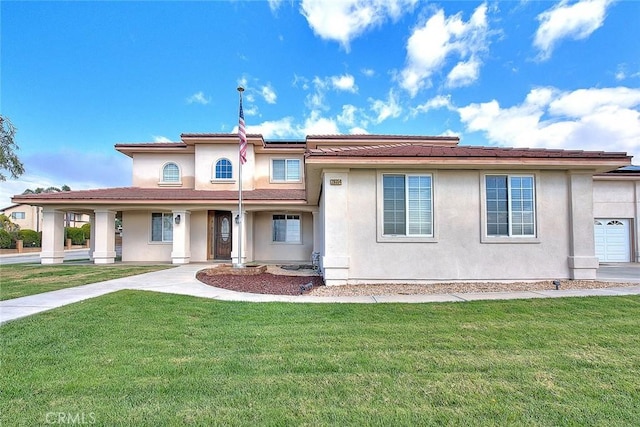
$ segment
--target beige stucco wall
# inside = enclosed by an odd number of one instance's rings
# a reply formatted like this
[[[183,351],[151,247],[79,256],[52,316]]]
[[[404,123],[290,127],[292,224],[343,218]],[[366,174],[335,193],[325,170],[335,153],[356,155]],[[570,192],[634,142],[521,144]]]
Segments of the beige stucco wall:
[[[191,225],[191,236],[190,240],[191,246],[191,262],[207,262],[207,246],[208,242],[207,238],[208,228],[208,211],[196,211],[191,213],[190,217]]]
[[[635,188],[637,183],[633,181],[610,181],[612,180],[602,181],[594,180],[593,190],[594,206],[594,217],[599,218],[634,218],[636,214]]]
[[[196,145],[195,152],[195,189],[202,190],[229,190],[233,191],[238,189],[238,174],[239,170],[238,143],[232,144],[222,144],[208,145],[204,144]],[[253,146],[249,145],[247,153],[247,161],[243,166],[243,190],[252,190],[254,187],[252,175],[255,164],[253,150]],[[215,181],[215,163],[222,158],[230,160],[232,164],[232,170],[233,176],[232,180]]]
[[[481,243],[481,171],[423,170],[433,174],[434,196],[434,227],[435,235],[431,242],[380,242],[377,236],[377,225],[381,212],[376,200],[377,174],[376,170],[350,170],[348,178],[348,210],[343,216],[348,222],[347,238],[343,242],[349,249],[348,283],[397,281],[547,279],[568,278],[570,273],[567,262],[570,240],[567,224],[569,217],[567,175],[563,172],[537,172],[537,227],[538,237],[537,242],[515,243]],[[332,233],[332,227],[326,226],[326,234]],[[324,192],[333,191],[330,185],[324,188]]]
[[[177,164],[180,169],[182,188],[194,188],[194,178],[195,170],[193,154],[187,154],[141,153],[136,153],[133,158],[133,165],[132,186],[136,187],[151,188],[158,188],[162,177],[162,169],[165,164],[169,162],[173,162]]]
[[[247,263],[256,260],[278,262],[310,262],[313,245],[313,221],[311,213],[286,211],[290,213],[300,214],[302,218],[302,243],[298,244],[272,243],[272,218],[273,212],[251,212],[246,216],[245,221],[247,237],[244,251]],[[122,246],[122,260],[126,262],[136,261],[159,262],[172,262],[171,253],[174,245],[170,242],[166,243],[151,242],[151,211],[124,211],[123,216]],[[191,211],[190,218],[190,262],[207,262],[209,240],[208,239],[209,227],[207,210]],[[235,234],[233,240],[238,239]]]
[[[168,262],[172,261],[171,254],[173,246],[171,242],[165,243],[151,242],[151,211],[124,211],[123,216],[122,247],[122,261],[147,261]],[[207,211],[195,211],[190,214],[190,244],[191,262],[207,262]]]
[[[122,261],[127,262],[140,262],[144,261],[151,262],[171,262],[172,242],[165,243],[151,242],[151,211],[125,211],[122,215]]]
[[[302,242],[298,244],[286,243],[274,243],[272,240],[272,217],[274,213],[285,213],[283,212],[253,212],[253,252],[255,260],[266,262],[268,261],[275,262],[285,261],[310,262],[313,245],[313,221],[312,214],[292,211],[287,211],[286,213],[301,215],[302,238]]]

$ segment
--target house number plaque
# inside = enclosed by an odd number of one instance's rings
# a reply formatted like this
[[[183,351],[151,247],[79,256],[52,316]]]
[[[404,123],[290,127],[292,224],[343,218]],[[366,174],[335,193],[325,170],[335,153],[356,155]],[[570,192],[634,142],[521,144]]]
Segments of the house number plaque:
[[[340,179],[330,179],[330,185],[342,185],[342,180]]]

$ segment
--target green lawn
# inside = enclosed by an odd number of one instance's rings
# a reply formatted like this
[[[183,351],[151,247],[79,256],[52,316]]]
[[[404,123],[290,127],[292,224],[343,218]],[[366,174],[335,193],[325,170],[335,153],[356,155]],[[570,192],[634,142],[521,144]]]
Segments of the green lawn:
[[[103,265],[65,264],[56,265],[22,264],[4,265],[0,266],[0,300],[6,300],[55,290],[108,280],[175,267],[171,265],[131,265],[123,264]]]
[[[2,338],[2,371],[0,378],[2,425],[44,425],[62,414],[66,420],[93,422],[97,425],[336,425],[478,425],[633,426],[640,420],[640,296],[550,299],[434,304],[304,304],[227,302],[139,291],[121,291],[9,323],[0,327]]]

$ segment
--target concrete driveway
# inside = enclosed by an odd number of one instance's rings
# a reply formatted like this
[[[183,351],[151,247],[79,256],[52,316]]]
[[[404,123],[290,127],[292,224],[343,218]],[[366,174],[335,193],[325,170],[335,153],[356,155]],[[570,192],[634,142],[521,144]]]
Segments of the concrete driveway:
[[[609,264],[601,264],[597,272],[597,279],[604,281],[615,281],[635,283],[640,283],[640,263],[611,263]]]

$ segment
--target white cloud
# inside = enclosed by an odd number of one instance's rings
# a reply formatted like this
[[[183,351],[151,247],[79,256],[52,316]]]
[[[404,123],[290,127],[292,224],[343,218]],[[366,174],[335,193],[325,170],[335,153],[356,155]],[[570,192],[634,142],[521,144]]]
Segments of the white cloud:
[[[276,121],[266,121],[260,124],[248,126],[246,130],[248,134],[261,134],[266,139],[278,139],[287,138],[300,135],[293,125],[293,117],[286,117]],[[236,125],[231,133],[237,133],[238,129]]]
[[[622,109],[628,109],[640,105],[640,90],[623,87],[615,88],[589,89],[581,89],[571,92],[556,99],[551,102],[549,110],[552,115],[562,115],[573,118],[579,118],[583,116],[588,115],[594,111],[614,105]]]
[[[333,88],[337,90],[346,91],[354,93],[358,90],[357,86],[355,84],[355,79],[351,74],[347,74],[340,76],[332,76],[331,81]]]
[[[327,85],[326,81],[316,76],[312,82],[314,86],[315,91],[307,95],[305,100],[305,104],[309,110],[324,109],[328,108],[324,103]]]
[[[375,70],[368,68],[363,68],[361,71],[363,75],[364,75],[367,77],[373,77],[375,74]]]
[[[448,86],[453,87],[466,86],[478,79],[480,63],[479,54],[487,48],[488,31],[487,14],[487,4],[482,4],[476,8],[469,21],[464,22],[460,13],[446,18],[442,8],[431,16],[422,27],[417,27],[408,39],[406,67],[400,72],[400,85],[414,97],[420,89],[432,87],[431,77],[434,73],[444,68],[448,57],[455,55],[460,59],[459,63],[450,71],[447,82]]]
[[[596,30],[603,25],[607,7],[611,5],[614,0],[583,0],[570,4],[567,0],[563,0],[552,8],[538,15],[537,19],[541,23],[536,33],[533,44],[539,51],[538,59],[543,60],[549,59],[556,45],[564,39],[580,40],[588,37]]]
[[[378,100],[368,99],[371,103],[371,109],[377,114],[377,118],[375,120],[377,124],[389,118],[395,118],[399,116],[402,111],[402,107],[399,105],[397,97],[393,90],[390,90],[386,101],[382,100]]]
[[[394,21],[406,13],[412,11],[418,0],[303,0],[300,7],[300,11],[307,20],[309,25],[316,34],[324,39],[338,41],[348,52],[351,41],[370,29],[380,25],[390,19]]]
[[[300,87],[304,90],[308,90],[309,88],[309,81],[306,77],[302,76],[300,76],[294,73],[294,79],[292,83],[293,88],[294,87]]]
[[[349,74],[341,75],[331,76],[322,78],[318,76],[315,76],[312,81],[314,91],[310,93],[306,96],[305,103],[306,107],[312,111],[321,109],[324,110],[328,110],[329,106],[325,103],[326,97],[326,93],[330,90],[343,91],[355,93],[359,90],[355,82],[355,78]],[[299,81],[305,81],[307,80],[296,76],[295,83]],[[308,89],[308,84],[305,83],[304,89]]]
[[[350,105],[343,105],[342,113],[337,117],[337,121],[348,126],[353,126],[355,123],[355,114],[357,110],[356,106]]]
[[[171,139],[168,138],[164,136],[158,136],[154,135],[153,138],[154,142],[159,143],[165,143],[172,142]]]
[[[453,109],[450,96],[439,95],[430,99],[426,102],[412,109],[412,114],[415,115],[418,113],[425,113],[431,110],[436,109],[442,108]]]
[[[356,135],[365,134],[369,134],[369,132],[365,129],[361,127],[355,127],[349,129],[349,134]]]
[[[629,71],[627,64],[624,63],[617,66],[617,70],[614,76],[615,76],[616,80],[620,81],[628,79],[631,79],[640,78],[640,71],[632,72],[634,71]]]
[[[484,133],[490,142],[500,145],[523,147],[536,147],[591,150],[602,151],[622,151],[635,156],[634,163],[640,161],[640,89],[619,88],[582,89],[571,92],[563,92],[554,88],[540,88],[532,90],[521,104],[503,109],[496,100],[479,104],[471,104],[458,109],[461,120],[469,131],[479,131]]]
[[[205,105],[210,103],[211,99],[206,97],[202,91],[200,91],[196,93],[187,98],[187,103],[191,104],[196,103],[200,104]]]
[[[268,0],[268,2],[271,12],[276,12],[282,4],[283,0]]]
[[[267,85],[262,87],[261,92],[262,95],[266,102],[270,104],[275,104],[276,102],[277,96],[274,90],[271,86],[270,84]]]
[[[451,70],[447,77],[446,86],[451,88],[467,86],[478,80],[480,69],[480,63],[474,56],[470,60],[465,62],[461,61]]]
[[[312,111],[309,117],[305,121],[303,126],[300,130],[303,135],[332,135],[341,134],[336,123],[333,119],[321,117],[319,111]]]

